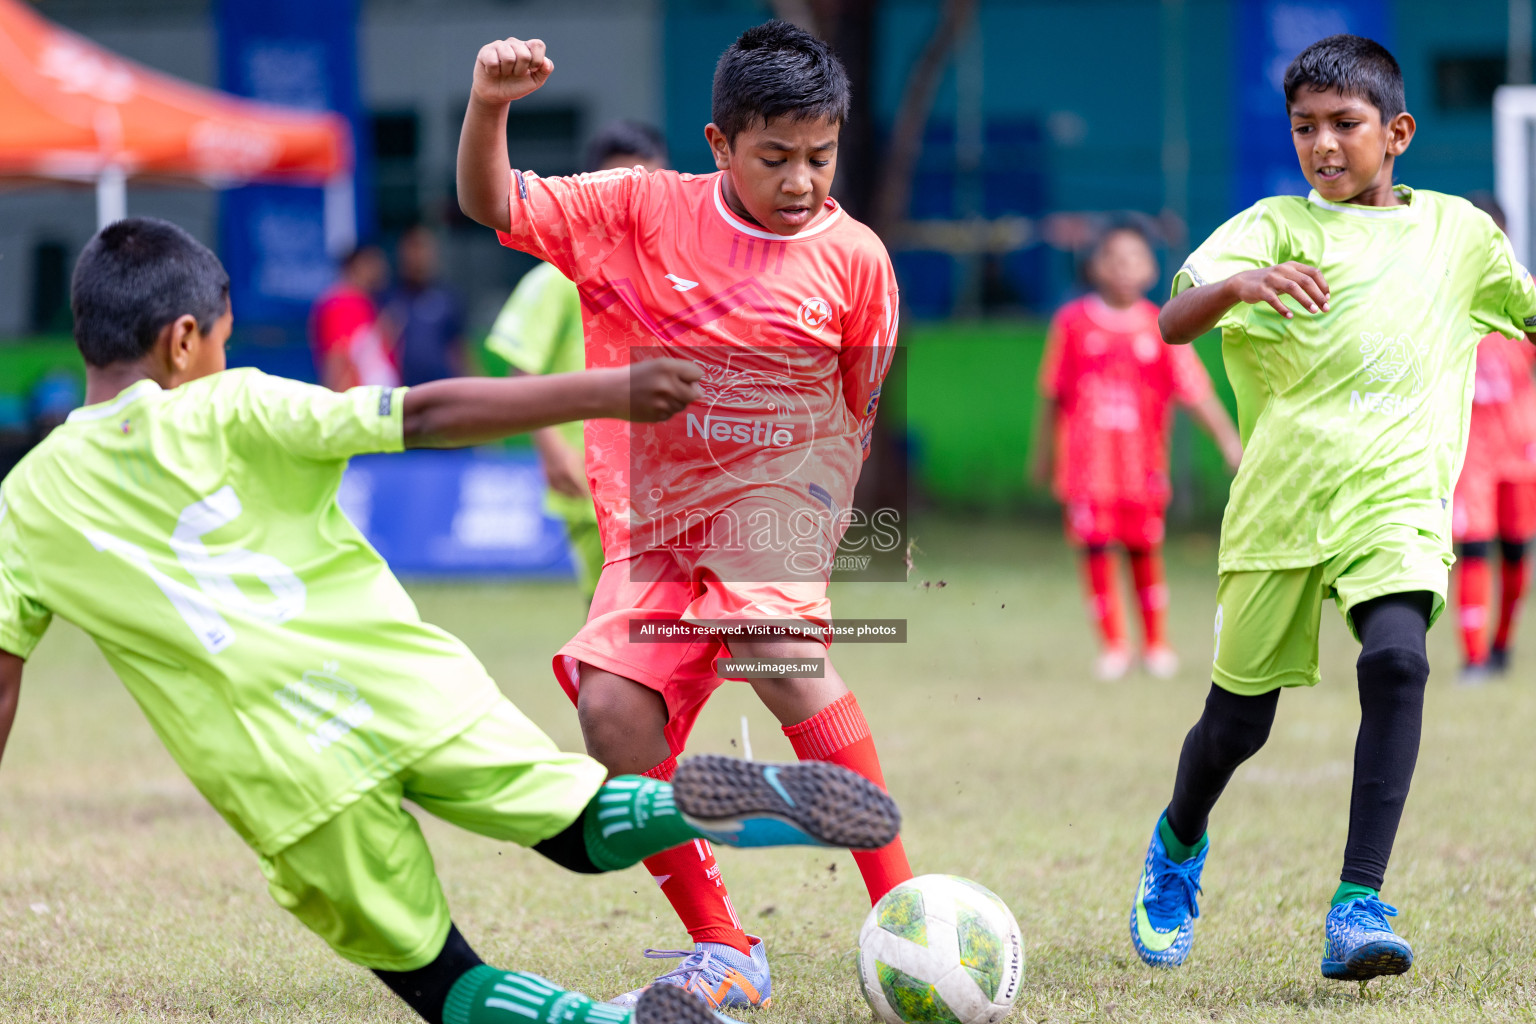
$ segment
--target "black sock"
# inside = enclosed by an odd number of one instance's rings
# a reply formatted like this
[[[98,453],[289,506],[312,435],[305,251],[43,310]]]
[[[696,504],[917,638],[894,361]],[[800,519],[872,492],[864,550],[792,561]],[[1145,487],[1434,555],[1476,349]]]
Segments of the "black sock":
[[[534,845],[532,849],[559,865],[577,873],[602,873],[603,869],[596,865],[592,860],[586,844],[584,823],[586,812],[584,811],[573,823],[559,833]]]
[[[1357,665],[1361,721],[1356,745],[1349,830],[1340,880],[1380,890],[1416,764],[1421,735],[1424,694],[1429,672],[1424,643],[1434,596],[1425,592],[1385,596],[1359,605],[1350,613],[1363,646]]]
[[[429,964],[416,970],[396,972],[375,969],[373,973],[430,1024],[442,1024],[444,1003],[451,988],[464,974],[484,963],[469,946],[455,926],[451,925],[442,952]]]
[[[1173,796],[1166,812],[1168,824],[1176,838],[1190,848],[1196,846],[1207,831],[1209,814],[1237,767],[1259,750],[1267,740],[1276,712],[1279,690],[1256,696],[1240,696],[1225,690],[1213,683],[1201,718],[1186,736],[1181,753]]]

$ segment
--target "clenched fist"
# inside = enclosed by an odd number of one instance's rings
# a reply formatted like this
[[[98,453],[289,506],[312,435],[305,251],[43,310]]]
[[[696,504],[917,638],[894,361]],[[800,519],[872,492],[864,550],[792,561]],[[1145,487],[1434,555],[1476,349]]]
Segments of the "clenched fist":
[[[524,40],[508,38],[486,44],[478,52],[473,74],[472,99],[489,104],[505,104],[528,95],[542,86],[553,71],[553,62],[547,57],[545,43],[540,39]]]
[[[695,382],[702,378],[702,370],[694,363],[681,359],[661,358],[633,364],[628,370],[627,409],[622,418],[637,422],[661,422],[681,411],[701,396]]]

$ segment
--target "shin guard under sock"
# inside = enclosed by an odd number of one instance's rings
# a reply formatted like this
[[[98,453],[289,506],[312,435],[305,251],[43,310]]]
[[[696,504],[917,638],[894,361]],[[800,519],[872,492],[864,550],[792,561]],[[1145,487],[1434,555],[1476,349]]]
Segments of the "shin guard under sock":
[[[1106,648],[1120,648],[1125,646],[1125,636],[1118,593],[1114,577],[1114,564],[1110,551],[1101,547],[1089,547],[1084,554],[1085,581],[1088,591],[1090,614],[1099,632],[1102,645]]]
[[[800,760],[820,760],[843,766],[884,788],[885,784],[877,753],[866,721],[854,695],[847,693],[807,720],[782,729]],[[900,838],[874,851],[852,851],[853,856],[862,876],[872,903],[876,902],[892,888],[913,877]]]
[[[1164,569],[1160,548],[1152,548],[1145,551],[1130,551],[1129,559],[1144,630],[1144,646],[1149,649],[1164,646],[1166,642],[1164,620],[1167,603],[1167,589],[1164,578]]]
[[[1458,622],[1465,663],[1469,665],[1481,665],[1487,658],[1486,632],[1491,585],[1489,564],[1486,558],[1464,552],[1457,565],[1457,583]]]
[[[711,844],[705,839],[696,839],[684,845],[647,857],[644,864],[695,943],[710,942],[724,944],[750,956],[750,943],[731,904]],[[645,777],[669,782],[677,767],[675,756],[643,773]]]

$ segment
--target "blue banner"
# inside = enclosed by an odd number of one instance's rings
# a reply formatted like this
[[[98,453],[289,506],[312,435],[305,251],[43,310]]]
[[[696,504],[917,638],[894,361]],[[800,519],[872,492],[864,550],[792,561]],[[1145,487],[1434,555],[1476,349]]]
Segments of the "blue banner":
[[[354,192],[359,236],[366,236],[372,223],[367,126],[359,90],[356,32],[360,0],[219,0],[217,7],[220,85],[227,92],[285,106],[338,112],[350,121],[357,152]],[[303,325],[313,301],[334,277],[333,262],[326,250],[323,188],[253,185],[224,192],[220,213],[221,255],[231,277],[232,300],[240,325],[261,324]]]
[[[1237,82],[1233,209],[1242,209],[1269,195],[1306,195],[1309,188],[1301,172],[1291,140],[1282,84],[1287,65],[1307,46],[1331,34],[1347,33],[1369,37],[1389,47],[1389,0],[1241,0],[1234,21],[1234,71]]]
[[[544,477],[537,459],[531,452],[458,450],[454,451],[420,451],[353,458],[338,496],[343,510],[399,575],[437,577],[476,576],[572,576],[563,522],[544,513]]]

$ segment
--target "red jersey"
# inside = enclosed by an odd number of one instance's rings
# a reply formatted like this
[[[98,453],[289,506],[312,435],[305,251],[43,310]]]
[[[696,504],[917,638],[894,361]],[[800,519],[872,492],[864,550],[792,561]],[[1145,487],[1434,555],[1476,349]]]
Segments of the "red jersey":
[[[1158,306],[1144,300],[1124,310],[1113,309],[1093,293],[1063,306],[1051,322],[1040,378],[1041,395],[1056,402],[1054,492],[1063,503],[1127,502],[1162,506],[1169,500],[1168,441],[1172,401],[1195,404],[1212,393],[1211,381],[1191,347],[1164,345],[1157,327]]]
[[[588,368],[628,366],[634,360],[666,356],[690,359],[704,368],[703,399],[666,423],[646,425],[599,419],[586,422],[586,462],[608,562],[666,545],[711,515],[745,503],[783,515],[836,519],[848,509],[869,439],[882,382],[895,352],[898,293],[893,268],[879,238],[829,199],[820,220],[795,236],[781,236],[751,225],[728,210],[719,173],[701,176],[635,168],[553,178],[513,171],[509,232],[498,232],[501,242],[553,263],[580,288]],[[841,528],[821,536],[835,550]]]
[[[1536,347],[1524,339],[1510,339],[1497,332],[1482,339],[1477,349],[1473,406],[1463,475],[1484,475],[1498,480],[1515,482],[1536,480],[1536,381],[1532,378],[1536,363]]]
[[[312,346],[317,366],[322,372],[327,361],[338,352],[347,358],[347,369],[342,380],[330,382],[338,391],[360,385],[399,386],[399,374],[380,330],[378,310],[371,297],[360,289],[345,283],[338,283],[324,293],[313,307],[310,326]]]

